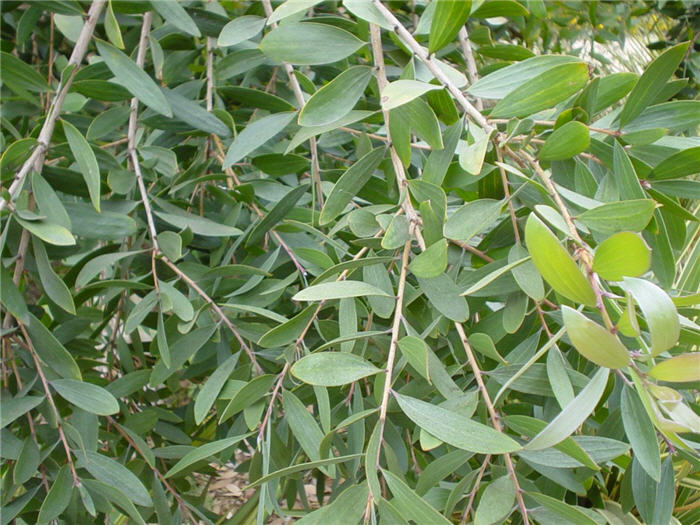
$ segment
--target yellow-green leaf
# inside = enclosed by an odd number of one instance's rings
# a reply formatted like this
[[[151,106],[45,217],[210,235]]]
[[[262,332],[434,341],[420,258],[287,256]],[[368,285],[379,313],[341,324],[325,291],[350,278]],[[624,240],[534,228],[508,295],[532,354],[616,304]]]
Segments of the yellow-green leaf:
[[[580,354],[589,360],[601,366],[616,369],[626,366],[629,362],[629,355],[627,350],[617,337],[600,325],[589,319],[581,313],[567,306],[562,306],[562,314],[567,333],[572,344]]]
[[[681,355],[668,359],[657,364],[649,371],[649,375],[661,381],[676,382],[689,382],[700,381],[700,352],[694,352]]]
[[[604,279],[614,281],[621,281],[625,276],[636,277],[646,272],[651,264],[651,251],[640,235],[630,232],[619,232],[600,243],[596,249],[593,261],[593,269]]]

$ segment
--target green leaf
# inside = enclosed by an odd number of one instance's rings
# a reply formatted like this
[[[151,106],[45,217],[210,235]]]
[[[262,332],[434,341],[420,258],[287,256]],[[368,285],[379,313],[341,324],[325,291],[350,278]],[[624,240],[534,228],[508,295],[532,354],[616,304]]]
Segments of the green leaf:
[[[0,265],[0,287],[2,290],[2,294],[0,294],[0,300],[5,307],[16,319],[25,324],[29,324],[29,311],[23,297],[15,285],[13,281],[12,277],[8,271],[4,266]]]
[[[299,472],[312,470],[323,466],[346,462],[355,459],[363,457],[365,454],[353,454],[349,455],[336,457],[315,461],[307,462],[289,466],[264,476],[247,486],[246,488],[254,488],[273,479],[275,479]]]
[[[440,0],[437,1],[430,27],[428,52],[432,54],[436,51],[442,48],[453,40],[468,18],[471,11],[472,4],[471,0]]]
[[[597,246],[593,261],[593,270],[606,280],[621,281],[625,276],[636,277],[643,274],[649,269],[651,262],[651,251],[640,235],[630,232],[620,232],[610,237]]]
[[[604,392],[610,371],[606,368],[601,368],[595,374],[588,385],[540,432],[523,447],[527,450],[542,450],[553,446],[561,442],[574,432],[588,417],[595,408]]]
[[[353,66],[344,71],[330,82],[314,93],[304,106],[299,114],[298,123],[302,126],[321,126],[329,124],[343,117],[349,113],[363,94],[373,74],[372,68],[367,66]]]
[[[238,362],[239,354],[235,354],[228,358],[225,362],[218,366],[204,384],[201,389],[195,400],[194,407],[194,414],[195,422],[198,426],[204,419],[217,398],[221,390]]]
[[[513,264],[529,256],[527,250],[519,244],[514,244],[511,248],[508,255],[508,261],[509,265],[513,265],[511,269],[512,274],[516,282],[523,292],[536,301],[541,301],[545,296],[544,286],[540,275],[531,260],[527,260],[514,266]]]
[[[303,11],[307,11],[323,0],[286,0],[280,4],[269,17],[267,21],[267,25],[270,25],[292,15]]]
[[[41,283],[48,297],[67,312],[75,315],[76,312],[73,298],[69,289],[61,278],[54,272],[43,244],[34,237],[32,242],[35,259],[40,278]]]
[[[659,448],[655,428],[638,395],[632,388],[623,388],[620,408],[625,432],[631,444],[636,458],[652,479],[659,482],[661,466]]]
[[[150,507],[154,504],[148,492],[139,478],[125,466],[111,458],[101,454],[88,450],[85,454],[86,458],[82,466],[96,479],[111,486],[116,487],[135,504],[146,507]]]
[[[213,114],[202,107],[196,102],[185,97],[176,91],[172,90],[162,89],[166,99],[171,106],[174,118],[180,120],[196,129],[215,134],[225,138],[231,135],[229,128],[218,118]]]
[[[275,28],[264,37],[259,46],[260,50],[269,58],[279,63],[284,62],[297,65],[318,65],[336,62],[345,58],[367,44],[350,33],[342,29],[330,25],[310,22],[299,23],[290,21]]]
[[[418,282],[420,290],[425,294],[431,305],[435,307],[440,313],[449,319],[458,322],[465,322],[469,315],[469,308],[466,299],[460,295],[460,291],[452,279],[444,273],[436,277],[427,279],[418,277]]]
[[[195,463],[206,459],[230,448],[249,436],[249,434],[244,434],[211,442],[197,447],[190,451],[175,464],[164,476],[167,479],[179,473]]]
[[[195,234],[210,237],[229,237],[241,235],[243,233],[240,229],[213,221],[205,217],[183,212],[177,214],[158,211],[154,209],[153,213],[164,221],[178,228],[184,229],[188,228]]]
[[[35,317],[29,313],[29,323],[25,326],[35,350],[40,358],[45,363],[61,377],[78,380],[82,379],[80,369],[72,356],[53,334]]]
[[[36,443],[32,437],[29,437],[24,440],[21,451],[15,463],[12,476],[15,484],[22,485],[32,478],[38,470],[41,462],[40,451]]]
[[[647,67],[642,75],[633,87],[619,116],[619,123],[621,127],[630,122],[644,110],[648,105],[652,103],[657,95],[663,88],[667,80],[670,79],[688,49],[689,42],[674,45],[662,53]]]
[[[3,82],[7,84],[13,91],[20,90],[22,91],[27,90],[35,92],[41,92],[48,91],[49,87],[44,77],[29,65],[15,56],[2,50],[0,53],[0,60],[3,65]]]
[[[700,352],[694,352],[676,356],[658,363],[649,371],[649,375],[660,381],[677,382],[689,382],[700,381]]]
[[[316,461],[321,459],[319,453],[319,448],[323,435],[318,425],[313,417],[298,398],[289,391],[285,390],[282,395],[282,402],[287,422],[294,436],[310,460]]]
[[[478,200],[469,202],[459,208],[450,216],[445,224],[444,231],[445,237],[465,242],[469,241],[472,238],[497,222],[500,217],[500,214],[505,202],[492,199],[480,199]]]
[[[447,249],[448,247],[446,239],[441,239],[430,246],[423,252],[415,257],[408,266],[411,272],[418,277],[427,279],[436,277],[443,273],[447,266]]]
[[[395,215],[391,220],[381,241],[381,247],[388,250],[394,250],[403,247],[411,238],[409,222],[405,215]]]
[[[29,396],[9,398],[10,397],[4,395],[0,403],[0,428],[3,428],[13,421],[25,414],[40,404],[44,399],[44,397],[34,396]]]
[[[43,216],[50,217],[52,222],[69,230],[71,229],[71,222],[67,212],[63,204],[55,191],[47,181],[37,173],[32,173],[31,180],[32,189],[34,197]]]
[[[589,517],[580,510],[575,505],[571,505],[559,499],[539,493],[529,492],[526,495],[532,498],[544,507],[554,512],[560,520],[564,520],[565,523],[573,525],[597,525],[596,521]]]
[[[138,226],[135,220],[127,214],[113,211],[103,210],[99,213],[91,206],[85,202],[79,201],[68,201],[64,204],[71,221],[73,234],[86,239],[115,240],[121,240],[126,236],[135,234],[138,230]]]
[[[361,281],[343,280],[345,281],[330,282],[322,283],[308,287],[300,291],[291,298],[296,301],[324,301],[349,297],[378,296],[391,296],[388,293],[374,286]]]
[[[590,284],[582,272],[566,250],[562,247],[558,239],[535,214],[531,213],[526,223],[525,238],[532,261],[540,274],[550,285],[554,290],[573,301],[582,303],[588,306],[595,306],[596,300],[594,292]]]
[[[222,166],[225,170],[241,160],[278,134],[293,120],[295,113],[291,112],[284,112],[268,115],[257,120],[246,126],[244,130],[237,135],[228,150]]]
[[[78,165],[88,188],[91,200],[93,205],[98,212],[100,211],[100,172],[96,157],[89,144],[82,135],[73,125],[62,119],[63,129],[76,162]]]
[[[111,415],[119,412],[119,405],[116,399],[110,392],[99,386],[89,383],[72,379],[56,379],[50,382],[55,390],[65,399],[69,402],[88,412],[100,415]]]
[[[364,482],[357,485],[353,485],[346,489],[333,501],[306,515],[301,519],[295,522],[298,525],[344,525],[359,522],[364,514],[368,497],[368,487]]]
[[[525,117],[551,107],[579,91],[588,82],[588,72],[587,65],[582,63],[565,63],[553,67],[539,74],[520,86],[516,88],[503,98],[492,110],[490,116],[496,118]]]
[[[382,109],[386,111],[396,108],[411,101],[432,90],[442,89],[442,86],[435,85],[419,81],[407,79],[400,79],[388,84],[381,93],[381,101]]]
[[[247,15],[243,15],[235,18],[225,25],[218,37],[217,43],[218,47],[230,47],[250,39],[256,36],[262,31],[266,24],[265,18],[259,16]]]
[[[459,413],[407,396],[394,392],[393,394],[402,410],[414,423],[442,441],[461,449],[476,453],[493,454],[500,454],[517,451],[521,448],[519,444],[507,435],[490,427],[472,420]]]
[[[695,174],[700,172],[700,146],[683,149],[666,158],[662,161],[649,173],[648,178],[656,180],[675,179]]]
[[[63,465],[60,469],[47,495],[40,508],[37,523],[48,523],[59,517],[68,506],[71,499],[73,488],[73,479],[68,465]]]
[[[509,263],[489,273],[470,286],[467,290],[460,295],[466,296],[471,295],[483,289],[501,276],[523,264],[531,260],[529,256],[526,256],[522,258]]]
[[[302,184],[292,189],[278,201],[268,213],[255,224],[246,242],[246,246],[252,246],[260,242],[266,233],[280,222],[294,208],[301,197],[305,194],[309,187],[309,184]]]
[[[119,49],[124,49],[124,45],[119,25],[114,14],[112,3],[111,0],[108,3],[107,10],[105,14],[104,23],[105,31],[110,42]]]
[[[344,352],[321,352],[308,355],[295,363],[291,369],[291,373],[300,380],[308,384],[328,387],[341,386],[378,373],[383,371],[360,356]]]
[[[173,117],[171,108],[165,97],[154,80],[139,67],[126,55],[115,47],[103,41],[97,40],[96,45],[100,55],[120,85],[124,87],[144,104],[155,111],[167,117]]]
[[[562,306],[562,313],[568,336],[576,350],[587,359],[601,366],[609,368],[621,368],[629,364],[629,355],[626,349],[616,336],[581,313],[567,306]]]
[[[641,310],[647,323],[651,338],[651,355],[655,356],[672,347],[678,342],[680,331],[680,321],[675,306],[667,293],[658,286],[646,280],[629,277],[625,277],[623,286],[632,296]]]
[[[432,506],[422,498],[415,493],[403,480],[388,470],[382,470],[382,474],[386,482],[389,489],[393,495],[396,505],[396,509],[406,520],[410,520],[414,522],[418,525],[446,525],[451,523]]]
[[[590,139],[588,127],[583,123],[576,121],[570,121],[553,131],[539,151],[538,156],[540,160],[562,160],[570,158],[587,149],[590,143]]]
[[[75,286],[80,287],[84,286],[88,283],[101,272],[106,270],[121,260],[145,252],[142,250],[138,251],[118,252],[99,255],[86,262],[78,274],[75,281]]]
[[[273,328],[267,332],[259,339],[258,344],[264,348],[270,348],[281,347],[293,342],[299,337],[309,322],[312,318],[317,307],[316,305],[309,305],[290,320],[278,326]]]
[[[476,510],[474,525],[490,525],[499,523],[509,515],[513,507],[516,496],[515,488],[513,480],[507,475],[493,481],[487,486],[482,495]]]
[[[595,207],[582,213],[576,219],[591,229],[606,234],[611,234],[623,231],[642,231],[650,221],[656,205],[652,199],[635,199],[606,203]]]
[[[194,21],[180,4],[177,0],[154,0],[150,2],[155,11],[168,22],[188,34],[196,37],[200,37],[201,33]]]
[[[270,389],[275,380],[275,376],[270,374],[264,374],[256,377],[239,389],[231,399],[219,419],[219,424],[247,408],[260,400]]]

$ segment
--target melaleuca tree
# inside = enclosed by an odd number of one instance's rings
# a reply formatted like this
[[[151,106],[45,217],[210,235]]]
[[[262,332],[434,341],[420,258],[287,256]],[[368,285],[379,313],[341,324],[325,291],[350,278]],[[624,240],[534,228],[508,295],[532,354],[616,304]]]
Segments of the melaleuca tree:
[[[306,524],[575,523],[579,524],[698,523],[698,434],[700,219],[697,5],[687,2],[628,2],[289,0],[285,2],[64,0],[2,3],[2,230],[2,382],[1,421],[2,523],[266,523],[276,516]],[[216,514],[208,490],[221,474],[217,466],[238,471],[244,480],[245,499],[228,515]]]

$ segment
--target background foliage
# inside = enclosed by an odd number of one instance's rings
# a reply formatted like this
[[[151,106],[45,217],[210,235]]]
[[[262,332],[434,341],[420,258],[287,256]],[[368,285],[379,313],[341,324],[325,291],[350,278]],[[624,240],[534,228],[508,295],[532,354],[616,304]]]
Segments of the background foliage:
[[[700,251],[698,219],[700,188],[698,3],[674,1],[618,2],[290,0],[286,2],[73,0],[20,2],[2,1],[2,268],[1,522],[25,523],[265,523],[273,516],[302,518],[297,523],[460,523],[692,524],[700,521],[698,442]],[[251,488],[228,516],[213,511],[207,490],[219,475],[218,463],[244,473]]]

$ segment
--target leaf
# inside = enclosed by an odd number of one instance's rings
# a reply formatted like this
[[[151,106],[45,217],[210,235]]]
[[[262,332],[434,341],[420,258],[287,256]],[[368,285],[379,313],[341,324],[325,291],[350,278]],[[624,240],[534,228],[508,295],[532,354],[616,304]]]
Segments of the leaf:
[[[108,2],[107,10],[105,14],[104,23],[105,31],[110,42],[119,49],[124,49],[124,45],[120,29],[113,10],[112,1]]]
[[[330,282],[322,283],[308,287],[300,291],[291,298],[296,301],[324,301],[351,297],[374,296],[389,296],[391,295],[375,286],[360,281],[344,280],[345,281]]]
[[[502,99],[515,89],[526,84],[532,79],[556,66],[569,63],[582,63],[577,57],[562,55],[541,55],[524,60],[499,69],[479,79],[466,90],[471,95],[479,98]]]
[[[197,37],[201,37],[201,33],[194,21],[180,4],[177,0],[154,0],[150,2],[155,11],[168,22],[187,34]]]
[[[449,319],[458,322],[465,322],[469,315],[469,309],[468,304],[465,298],[460,296],[460,290],[455,284],[451,277],[444,273],[436,277],[427,279],[418,278],[419,289],[425,294],[431,305],[435,307],[440,313]]]
[[[55,379],[50,382],[56,391],[65,399],[69,402],[88,412],[105,416],[114,414],[119,412],[119,405],[115,397],[105,389],[96,385],[89,383],[72,379]]]
[[[116,487],[135,504],[145,507],[151,507],[153,503],[148,492],[138,477],[126,467],[113,459],[101,454],[89,450],[85,452],[86,461],[84,461],[82,466],[93,476],[98,480],[108,485]]]
[[[197,447],[190,451],[175,464],[164,476],[166,479],[172,477],[197,462],[206,459],[230,448],[246,438],[250,434],[243,434],[211,442]]]
[[[321,0],[286,0],[281,4],[279,5],[269,17],[267,21],[267,25],[270,25],[292,15],[300,12],[309,10],[317,4],[321,2]]]
[[[430,246],[423,252],[415,257],[409,265],[409,268],[414,275],[421,278],[433,278],[438,276],[444,272],[447,266],[447,240],[441,239]]]
[[[73,479],[68,465],[63,465],[58,472],[54,481],[40,508],[37,523],[48,523],[59,517],[68,506],[71,499],[73,488]]]
[[[595,408],[604,392],[610,371],[606,368],[601,368],[595,374],[588,384],[546,427],[523,447],[527,450],[542,450],[553,446],[561,442],[574,432],[588,417]]]
[[[246,384],[241,387],[234,395],[229,403],[224,410],[219,419],[219,424],[256,403],[269,391],[276,377],[270,374],[264,374],[256,377]]]
[[[29,65],[12,54],[2,51],[0,54],[0,60],[3,65],[3,82],[7,84],[13,91],[21,90],[22,91],[27,90],[35,92],[41,92],[48,91],[49,87],[44,77]]]
[[[217,43],[218,47],[228,47],[233,46],[250,39],[256,36],[262,31],[266,24],[265,18],[251,15],[244,15],[233,19],[225,25],[218,37]]]
[[[240,161],[283,130],[292,120],[296,114],[292,112],[285,112],[268,115],[257,120],[246,126],[244,130],[240,132],[231,144],[227,152],[222,168],[225,169]]]
[[[29,313],[29,322],[26,326],[27,331],[31,340],[33,347],[40,358],[45,363],[60,376],[66,378],[80,380],[81,376],[80,369],[72,356],[53,334],[35,317]]]
[[[365,483],[355,484],[346,489],[332,502],[306,515],[301,519],[295,522],[298,525],[344,525],[359,522],[364,514],[367,500],[368,500],[368,488]]]
[[[124,259],[145,252],[142,250],[137,251],[118,252],[99,255],[91,259],[84,264],[77,276],[75,282],[75,287],[80,287],[84,286],[88,283],[101,272],[106,270],[120,261]]]
[[[294,208],[301,197],[305,194],[309,187],[309,184],[302,184],[292,189],[278,201],[268,213],[255,224],[246,242],[246,246],[252,246],[261,241],[266,233],[280,222]]]
[[[586,150],[590,143],[590,139],[588,127],[583,123],[576,121],[570,121],[553,131],[539,151],[538,156],[540,160],[563,160],[568,159]]]
[[[616,336],[581,313],[567,306],[562,306],[562,314],[569,339],[578,352],[589,360],[601,366],[615,369],[629,365],[629,355],[626,349]]]
[[[577,525],[596,525],[596,521],[589,517],[580,510],[575,505],[571,505],[553,497],[538,493],[528,492],[527,495],[548,509],[552,510],[560,519],[564,519],[566,524]]]
[[[620,409],[625,432],[631,444],[636,458],[652,479],[659,482],[661,466],[659,448],[655,428],[638,395],[632,388],[624,388],[621,394],[621,402]]]
[[[298,123],[302,126],[321,126],[329,124],[343,117],[349,113],[363,94],[373,74],[372,68],[368,66],[354,66],[347,69],[317,91],[307,100],[298,117]]]
[[[310,460],[316,461],[321,459],[319,453],[319,448],[323,435],[318,425],[313,417],[298,398],[289,391],[284,390],[282,396],[282,402],[285,413],[286,420],[295,438],[299,443]]]
[[[606,203],[587,210],[577,217],[579,221],[589,228],[604,234],[611,234],[623,231],[642,231],[650,221],[655,208],[655,202],[650,199],[634,199]]]
[[[428,52],[431,54],[442,48],[453,40],[468,18],[471,10],[472,4],[471,0],[441,0],[437,2],[430,27]]]
[[[649,269],[651,261],[651,251],[640,235],[630,232],[620,232],[610,237],[597,246],[593,261],[593,270],[606,280],[621,281],[625,276],[636,277],[643,274]]]
[[[690,44],[686,42],[671,47],[658,56],[645,70],[632,89],[618,119],[621,127],[630,122],[646,108],[663,88],[666,82],[674,73]]]
[[[381,241],[381,247],[387,250],[394,250],[402,247],[411,240],[410,226],[409,222],[405,215],[395,215],[391,220]]]
[[[565,63],[553,67],[539,74],[520,86],[516,88],[503,98],[492,110],[490,116],[496,118],[525,117],[551,107],[574,94],[582,88],[588,80],[588,70],[586,64],[580,63]]]
[[[648,178],[656,180],[675,179],[695,174],[700,172],[700,146],[683,149],[666,158],[662,161],[649,173]]]
[[[98,52],[120,85],[124,87],[134,96],[151,109],[167,117],[173,117],[171,108],[165,97],[153,79],[149,76],[126,55],[115,47],[103,41],[96,40]]]
[[[689,382],[700,381],[700,352],[694,352],[692,353],[682,354],[660,362],[651,368],[649,375],[660,381],[677,382]]]
[[[595,306],[596,300],[592,287],[577,265],[566,250],[561,245],[556,237],[535,214],[531,213],[526,223],[525,238],[532,261],[540,274],[552,287],[557,292],[573,301],[582,303],[588,306]]]
[[[196,102],[185,97],[176,91],[172,90],[162,89],[166,99],[171,106],[174,118],[180,120],[196,129],[224,137],[229,137],[231,133],[228,127],[218,118],[212,113],[203,108]]]
[[[466,296],[471,295],[481,290],[503,275],[523,264],[530,260],[529,255],[509,263],[489,273],[470,286],[467,290],[461,293],[461,295]]]
[[[388,470],[382,470],[382,474],[390,491],[391,491],[394,497],[393,501],[396,503],[396,509],[406,520],[410,520],[414,522],[418,525],[446,525],[451,523],[432,506],[422,498],[416,495],[414,491],[400,478]]]
[[[62,119],[63,129],[71,150],[86,183],[92,203],[95,209],[100,213],[100,172],[96,157],[89,144],[78,130],[71,124]]]
[[[69,230],[71,229],[71,222],[67,212],[63,204],[57,194],[45,179],[35,172],[31,175],[31,183],[34,196],[42,215],[50,217],[52,222]]]
[[[113,240],[121,240],[126,236],[135,234],[138,230],[138,226],[135,220],[126,214],[118,212],[105,210],[98,212],[90,205],[81,201],[68,201],[63,203],[71,221],[73,234],[86,239]]]
[[[432,90],[442,89],[442,86],[434,85],[419,81],[407,79],[401,79],[388,84],[381,93],[381,101],[382,109],[386,111],[396,108],[411,101]]]
[[[2,294],[0,294],[0,300],[10,314],[12,314],[16,319],[25,324],[29,324],[29,311],[23,297],[15,285],[9,272],[4,266],[0,265],[0,287],[2,290]]]
[[[475,176],[480,174],[482,170],[485,156],[490,140],[491,133],[485,133],[481,128],[472,125],[469,130],[474,137],[474,142],[468,145],[466,141],[459,141],[457,148],[457,153],[459,157],[459,163],[462,169]]]
[[[9,398],[5,394],[0,402],[0,428],[3,428],[15,420],[39,405],[45,398],[37,396],[28,396]]]
[[[61,278],[54,272],[43,244],[34,237],[32,242],[35,259],[40,278],[41,283],[47,296],[59,306],[69,313],[75,315],[76,312],[73,298],[69,289]]]
[[[229,237],[241,235],[243,233],[240,229],[213,221],[207,218],[184,212],[176,214],[154,210],[153,213],[164,221],[178,228],[184,229],[188,228],[195,234],[210,237]]]
[[[407,396],[393,392],[394,396],[402,410],[414,423],[442,441],[461,449],[476,453],[493,454],[500,454],[517,451],[521,448],[519,444],[505,434],[485,425],[472,420],[459,413]]]
[[[646,320],[651,337],[651,355],[655,356],[672,347],[678,342],[680,331],[680,321],[674,304],[666,292],[656,285],[646,280],[629,277],[625,277],[623,286],[632,296],[641,310]]]
[[[444,228],[444,235],[448,238],[466,242],[498,221],[504,202],[491,199],[480,199],[478,200],[469,202],[459,208],[448,218]]]
[[[342,29],[325,24],[306,22],[300,23],[291,21],[275,28],[264,37],[259,46],[260,50],[269,58],[279,63],[285,62],[296,65],[318,65],[336,62],[345,58],[367,44],[350,33]]]
[[[322,352],[308,355],[296,362],[291,369],[291,373],[300,380],[308,384],[328,387],[341,386],[378,373],[382,371],[365,359],[356,355],[344,352]]]
[[[508,255],[508,262],[511,266],[511,272],[516,282],[523,292],[536,301],[540,301],[544,298],[545,294],[544,286],[540,275],[531,260],[527,260],[516,265],[515,263],[529,256],[528,251],[519,244],[514,244],[511,248]]]
[[[495,480],[488,484],[482,495],[476,510],[474,525],[491,525],[495,523],[499,523],[511,513],[516,496],[514,483],[510,477],[506,475]]]
[[[353,454],[349,455],[336,457],[321,460],[302,463],[290,466],[264,476],[247,486],[246,489],[252,488],[256,487],[273,479],[275,479],[299,472],[306,471],[311,471],[316,468],[328,465],[345,462],[362,457],[365,454]]]

